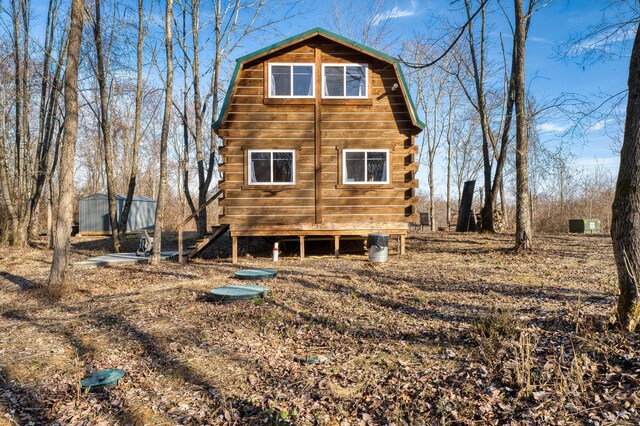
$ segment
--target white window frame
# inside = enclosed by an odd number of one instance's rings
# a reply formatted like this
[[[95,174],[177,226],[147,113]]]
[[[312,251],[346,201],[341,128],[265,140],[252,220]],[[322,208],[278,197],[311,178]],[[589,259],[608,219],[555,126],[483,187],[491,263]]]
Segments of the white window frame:
[[[390,182],[391,165],[390,162],[390,149],[342,149],[342,185],[382,185],[389,184]],[[373,152],[384,152],[386,155],[386,177],[385,181],[363,181],[357,182],[351,181],[347,181],[346,154],[352,152],[365,152],[365,171],[364,175],[366,180],[367,172],[367,165],[368,153]]]
[[[275,149],[271,150],[263,149],[252,149],[247,151],[247,181],[248,185],[296,185],[296,149]],[[273,153],[292,153],[292,182],[273,182]],[[252,182],[251,178],[253,174],[252,157],[252,153],[271,153],[270,170],[271,178],[271,182]]]
[[[368,64],[350,63],[326,63],[322,65],[322,98],[327,99],[365,99],[369,97],[369,87],[368,85],[369,81]],[[365,92],[363,96],[346,96],[346,76],[347,78],[346,67],[349,66],[359,66],[365,68]],[[344,67],[343,80],[343,86],[345,95],[341,96],[337,96],[325,95],[325,86],[326,82],[325,77],[325,66],[338,67]]]
[[[315,98],[315,89],[316,91],[315,83],[316,77],[315,79],[316,72],[315,67],[315,63],[273,63],[269,62],[268,65],[268,73],[267,77],[268,83],[267,87],[268,93],[268,98],[297,98],[304,99]],[[291,78],[290,83],[291,91],[291,95],[271,95],[272,81],[271,83],[272,67],[273,65],[278,66],[289,66],[291,71]],[[294,88],[293,83],[293,66],[307,66],[311,67],[312,71],[312,95],[303,95],[305,96],[297,95],[293,95]]]

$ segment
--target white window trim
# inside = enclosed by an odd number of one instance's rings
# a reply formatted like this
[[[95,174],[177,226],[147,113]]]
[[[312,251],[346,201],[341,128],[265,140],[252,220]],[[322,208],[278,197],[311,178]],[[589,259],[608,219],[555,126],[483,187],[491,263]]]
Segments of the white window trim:
[[[248,150],[247,157],[247,163],[248,161],[247,170],[248,174],[247,177],[247,181],[248,185],[296,185],[296,150],[292,149],[280,149],[270,150],[258,149],[256,150]],[[252,153],[292,153],[292,182],[273,182],[273,154],[271,157],[270,168],[271,166],[271,182],[251,182],[251,176],[253,175],[252,160]]]
[[[389,184],[390,182],[391,165],[390,164],[390,150],[386,149],[343,149],[342,154],[342,185],[380,185]],[[360,181],[362,182],[347,181],[346,158],[346,154],[350,152],[365,152],[365,171],[364,175],[366,180],[367,170],[366,168],[367,164],[368,153],[373,152],[384,152],[386,155],[386,177],[385,181]]]
[[[368,85],[369,81],[368,66],[367,64],[351,63],[323,63],[322,66],[322,98],[327,99],[365,99],[369,97],[369,89]],[[335,96],[325,95],[325,66],[330,66],[334,67],[339,66],[345,68],[343,75],[343,81],[344,93],[346,93],[346,66],[359,66],[365,68],[365,94],[362,96]]]
[[[315,98],[315,89],[316,91],[315,82],[315,63],[268,63],[267,88],[269,98],[299,98],[304,99]],[[271,95],[271,79],[272,67],[273,65],[278,66],[291,66],[291,82],[290,80],[291,88],[291,93],[293,93],[293,66],[310,66],[312,70],[312,95],[303,95],[305,96],[297,95]]]

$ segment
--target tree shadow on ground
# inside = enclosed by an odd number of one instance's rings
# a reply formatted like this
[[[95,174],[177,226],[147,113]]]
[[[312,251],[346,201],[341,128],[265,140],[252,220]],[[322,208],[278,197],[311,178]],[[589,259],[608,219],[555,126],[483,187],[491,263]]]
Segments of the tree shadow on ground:
[[[5,370],[4,366],[0,364],[0,406],[5,405],[10,419],[17,424],[31,424],[38,425],[47,424],[52,420],[47,413],[49,409],[42,402],[41,396],[35,389],[22,385],[11,379]]]
[[[0,271],[0,277],[1,277],[14,284],[22,290],[27,291],[36,290],[39,286],[34,282],[26,278],[3,271]]]

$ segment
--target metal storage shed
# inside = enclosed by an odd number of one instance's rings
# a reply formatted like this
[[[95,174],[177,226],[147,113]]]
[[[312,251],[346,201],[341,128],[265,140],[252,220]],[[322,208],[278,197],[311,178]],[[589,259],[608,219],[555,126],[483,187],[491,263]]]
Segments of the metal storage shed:
[[[108,198],[106,194],[93,194],[79,200],[79,232],[87,234],[92,233],[106,234],[110,232],[110,226],[108,208]],[[156,200],[141,196],[134,196],[132,202],[127,225],[127,231],[135,231],[139,229],[144,228],[149,230],[154,228],[156,205]],[[125,204],[126,196],[116,196],[117,206],[117,216],[119,221]]]

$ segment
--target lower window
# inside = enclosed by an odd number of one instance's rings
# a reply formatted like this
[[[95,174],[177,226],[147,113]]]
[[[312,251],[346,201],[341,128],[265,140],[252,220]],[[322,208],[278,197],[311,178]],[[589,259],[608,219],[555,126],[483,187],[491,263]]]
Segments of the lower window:
[[[248,180],[249,184],[281,184],[283,185],[295,183],[295,167],[294,158],[295,154],[294,150],[249,150],[248,155]]]
[[[368,184],[370,183],[389,184],[389,150],[359,150],[345,149],[343,152],[343,184]]]

